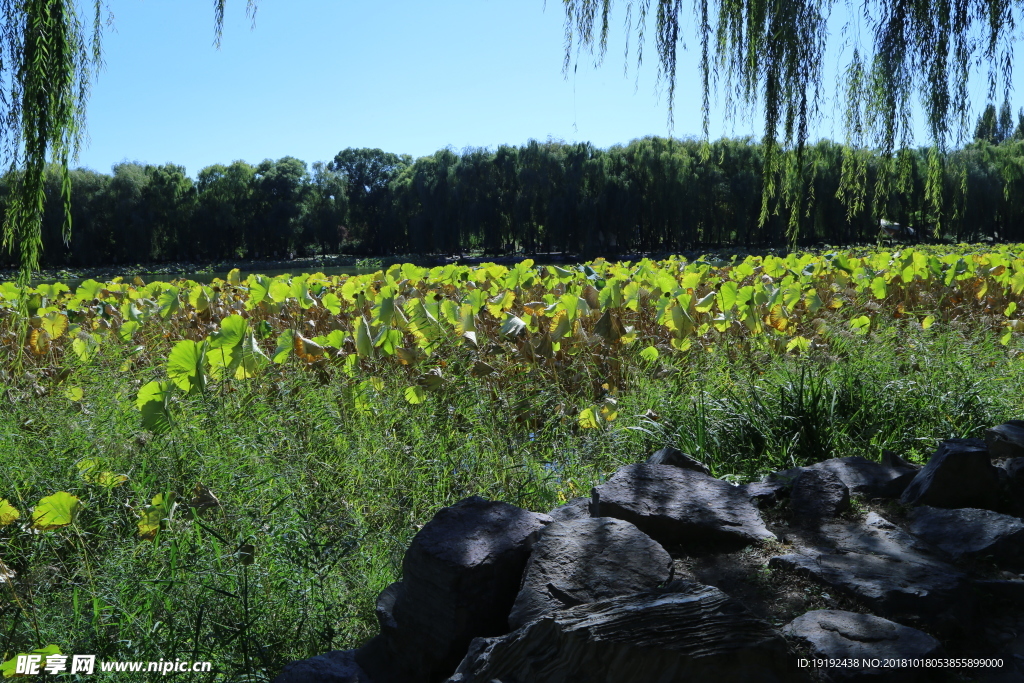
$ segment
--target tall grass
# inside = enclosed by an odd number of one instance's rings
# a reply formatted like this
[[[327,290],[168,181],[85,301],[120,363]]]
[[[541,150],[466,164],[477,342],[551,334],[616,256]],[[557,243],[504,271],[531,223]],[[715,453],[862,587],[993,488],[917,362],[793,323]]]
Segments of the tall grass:
[[[150,379],[150,369],[120,371],[123,359],[113,354],[74,369],[67,381],[83,388],[84,399],[70,402],[57,384],[43,397],[3,386],[5,404],[0,421],[0,494],[23,512],[21,520],[0,530],[0,558],[16,575],[0,585],[0,652],[6,657],[54,642],[66,653],[97,654],[100,660],[211,660],[215,670],[193,680],[269,680],[288,661],[334,649],[355,647],[375,632],[374,601],[378,592],[400,576],[402,554],[413,535],[439,508],[473,494],[542,511],[582,494],[623,464],[637,461],[655,448],[670,443],[709,463],[715,475],[741,479],[830,457],[857,455],[877,459],[884,448],[920,461],[944,438],[980,435],[984,427],[1020,416],[1024,368],[1020,351],[1003,348],[990,334],[893,326],[865,338],[836,338],[805,357],[781,356],[762,350],[693,351],[661,365],[629,367],[629,389],[619,397],[618,419],[598,429],[581,430],[575,418],[581,399],[529,373],[496,395],[481,378],[456,378],[418,407],[401,398],[408,381],[401,369],[375,368],[384,385],[370,412],[357,412],[346,385],[330,376],[289,370],[181,402],[179,421],[169,434],[155,438],[143,430],[133,400],[139,384]],[[154,541],[139,538],[138,513],[158,493],[176,492],[186,504],[200,483],[218,496],[221,505],[203,510],[181,505]],[[67,490],[85,503],[73,526],[34,534],[22,524],[40,497]],[[85,481],[75,463],[98,457],[106,470],[129,475],[126,484],[109,489]]]

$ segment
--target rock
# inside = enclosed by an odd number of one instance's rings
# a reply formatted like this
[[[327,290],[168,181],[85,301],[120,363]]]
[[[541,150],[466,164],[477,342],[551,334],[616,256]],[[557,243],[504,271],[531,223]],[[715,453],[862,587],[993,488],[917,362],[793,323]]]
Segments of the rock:
[[[554,509],[547,514],[555,521],[568,521],[580,519],[585,519],[590,517],[590,513],[589,509],[591,501],[591,497],[577,497]]]
[[[763,683],[799,680],[784,639],[766,623],[752,616],[742,605],[714,587],[675,582],[665,591],[651,591],[616,597],[555,612],[502,637],[476,640],[449,683],[658,683],[674,683],[682,681],[749,682]]]
[[[975,508],[992,509],[999,504],[999,487],[996,469],[991,463],[989,453],[984,443],[977,439],[952,439],[943,442],[924,468],[920,470],[906,489],[900,499],[904,504],[951,508],[971,507]]]
[[[1024,457],[1024,420],[1013,420],[985,431],[985,442],[992,458],[997,459]]]
[[[653,589],[669,581],[672,573],[672,559],[660,545],[629,522],[606,517],[552,523],[545,528],[533,549],[524,574],[522,587],[517,596],[508,620],[509,626],[514,630],[552,611],[630,593]]]
[[[737,487],[759,507],[775,505],[784,497],[789,494],[791,483],[779,480],[769,481],[751,482]]]
[[[700,472],[704,474],[710,475],[710,470],[705,464],[678,450],[672,447],[666,447],[657,451],[646,460],[647,464],[656,465],[669,465]]]
[[[382,632],[356,652],[356,661],[371,678],[382,683],[392,681],[432,683],[443,680],[453,672],[474,637],[496,636],[507,632],[507,618],[516,596],[531,547],[544,526],[552,521],[547,515],[533,513],[503,502],[493,502],[474,496],[441,510],[414,536],[403,562],[403,579],[400,587],[390,586],[378,601],[378,617],[382,622]]]
[[[974,579],[971,583],[972,587],[985,596],[994,604],[1000,606],[1011,605],[1024,608],[1024,580],[1018,579]]]
[[[274,679],[273,683],[374,683],[355,661],[355,650],[340,650],[326,653],[308,659],[292,662],[286,665],[281,673]]]
[[[724,548],[742,547],[761,540],[776,538],[766,528],[757,509],[741,488],[698,472],[666,465],[635,464],[621,468],[608,482],[593,489],[591,512],[594,516],[613,517],[629,521],[663,545],[676,545],[689,542],[717,544]]]
[[[762,483],[776,488],[777,496],[788,491],[802,473],[807,470],[829,471],[838,476],[847,487],[851,494],[868,498],[898,498],[920,468],[906,461],[890,451],[883,451],[882,462],[877,463],[858,456],[830,459],[805,467],[798,467],[770,474],[763,478]]]
[[[834,522],[823,524],[810,543],[799,548],[797,552],[771,558],[768,566],[792,571],[860,600],[880,615],[896,619],[928,619],[937,628],[955,631],[969,623],[974,607],[973,596],[967,588],[966,576],[951,565],[931,554],[929,546],[874,513],[870,513],[864,522]]]
[[[850,507],[850,491],[837,474],[829,470],[809,468],[800,474],[792,487],[790,505],[796,520],[806,523],[817,523],[824,519],[835,517]]]
[[[990,558],[1000,567],[1024,570],[1024,523],[1020,519],[988,510],[971,508],[945,509],[922,506],[911,511],[908,530],[914,535],[935,546],[953,560]]]
[[[1015,486],[1024,486],[1024,457],[1018,457],[1005,461],[1003,468],[1007,475],[1008,480]]]
[[[879,497],[884,498],[898,498],[903,491],[916,475],[919,468],[907,462],[894,453],[887,451],[883,453],[883,463],[874,462],[858,456],[832,459],[812,465],[811,469],[825,470],[835,473],[848,488],[851,494],[869,498]]]
[[[834,610],[818,610],[802,614],[784,627],[782,633],[810,647],[812,658],[846,660],[924,658],[936,657],[941,647],[939,641],[924,632],[873,615]],[[924,667],[890,668],[872,667],[868,668],[820,668],[826,680],[843,681],[899,682],[906,681],[926,680]]]

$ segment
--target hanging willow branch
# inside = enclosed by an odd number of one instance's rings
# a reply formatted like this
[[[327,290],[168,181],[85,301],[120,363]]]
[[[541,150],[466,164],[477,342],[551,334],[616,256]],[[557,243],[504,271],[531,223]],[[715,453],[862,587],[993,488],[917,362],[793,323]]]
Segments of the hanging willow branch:
[[[875,147],[886,160],[876,182],[876,206],[908,181],[907,156],[898,152],[912,144],[911,98],[916,91],[920,96],[932,146],[927,181],[928,193],[938,234],[943,152],[952,138],[961,143],[969,133],[967,85],[973,62],[988,66],[989,99],[993,99],[1000,81],[1008,94],[1012,70],[1012,39],[1023,0],[864,0],[862,4],[846,3],[851,20],[842,31],[851,54],[839,95],[845,99],[844,125],[847,144],[840,195],[851,215],[865,209],[866,147]],[[819,115],[818,103],[822,90],[822,65],[828,39],[827,24],[834,0],[695,0],[692,11],[699,39],[704,138],[708,136],[710,88],[724,78],[728,99],[735,97],[750,111],[760,103],[764,120],[765,186],[761,216],[762,223],[770,213],[770,200],[780,193],[782,201],[792,207],[803,208],[803,150],[810,126]],[[635,29],[640,42],[636,59],[642,56],[644,19],[655,1],[659,85],[668,85],[668,128],[672,129],[682,0],[627,0],[626,40]],[[566,66],[571,62],[573,48],[598,48],[598,64],[605,52],[612,0],[565,0]],[[799,211],[792,211],[789,238],[795,239]],[[629,22],[635,5],[641,19],[639,26]],[[872,37],[870,45],[861,43],[862,29]]]
[[[41,226],[45,198],[44,173],[47,160],[60,166],[65,213],[64,236],[69,240],[71,227],[69,159],[77,154],[84,122],[84,106],[88,96],[93,70],[100,66],[101,0],[96,0],[91,50],[87,50],[82,28],[76,14],[74,0],[2,0],[0,4],[2,45],[0,56],[0,142],[8,162],[12,186],[2,231],[4,248],[20,250],[19,284],[27,285],[38,264],[42,247]]]

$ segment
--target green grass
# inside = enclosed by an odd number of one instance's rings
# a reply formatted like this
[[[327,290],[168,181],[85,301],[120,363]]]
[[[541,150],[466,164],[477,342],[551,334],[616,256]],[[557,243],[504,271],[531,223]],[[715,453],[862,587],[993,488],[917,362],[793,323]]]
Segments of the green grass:
[[[630,366],[615,421],[597,430],[580,430],[575,415],[599,397],[568,394],[534,370],[496,394],[483,379],[462,374],[458,349],[448,355],[447,387],[412,407],[401,396],[410,379],[401,367],[366,365],[357,379],[376,374],[385,382],[367,415],[355,412],[351,379],[332,368],[327,375],[289,369],[181,401],[178,422],[170,434],[155,437],[144,431],[133,402],[139,385],[154,378],[152,369],[119,372],[123,358],[107,355],[75,369],[62,385],[42,381],[46,395],[0,384],[0,494],[23,513],[19,522],[0,529],[0,558],[17,576],[0,586],[0,651],[5,658],[54,642],[65,653],[97,654],[99,660],[211,660],[215,672],[188,680],[269,680],[290,660],[358,645],[375,632],[374,601],[378,592],[400,576],[403,551],[415,533],[441,507],[475,494],[544,512],[660,446],[670,443],[709,463],[716,475],[742,479],[825,458],[857,455],[877,459],[884,448],[922,460],[942,438],[980,435],[986,427],[1020,416],[1024,355],[969,329],[923,330],[901,325],[883,329],[867,338],[841,336],[805,358],[731,349],[692,352],[651,366]],[[210,487],[222,506],[202,513],[181,506],[155,541],[140,540],[136,512],[159,493],[175,491],[185,503],[198,483]],[[74,526],[34,534],[22,527],[36,501],[57,491],[69,491],[85,503]],[[105,469],[128,475],[128,482],[110,490],[84,481],[75,463],[86,457],[101,458]],[[255,546],[255,562],[243,565],[237,549],[247,543]],[[63,396],[70,384],[84,389],[80,403]],[[118,681],[147,680],[119,672]]]

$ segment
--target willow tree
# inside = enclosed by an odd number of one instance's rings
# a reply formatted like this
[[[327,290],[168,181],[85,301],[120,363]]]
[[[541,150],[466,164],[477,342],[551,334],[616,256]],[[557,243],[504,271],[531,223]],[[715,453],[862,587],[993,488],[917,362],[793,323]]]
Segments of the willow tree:
[[[101,43],[105,6],[104,0],[93,0],[90,33],[80,19],[76,0],[0,0],[0,144],[13,182],[2,229],[2,248],[20,251],[18,282],[27,285],[38,266],[42,243],[41,229],[45,202],[45,170],[48,162],[60,168],[64,214],[64,239],[69,241],[71,228],[71,179],[68,162],[76,157],[83,137],[85,107],[93,77],[102,65]],[[223,23],[225,0],[214,0],[215,43],[219,46]],[[247,10],[250,17],[255,18],[256,0],[248,0]]]
[[[838,95],[844,102],[844,124],[847,146],[842,163],[842,183],[839,193],[851,216],[865,208],[868,146],[875,148],[887,160],[885,171],[877,176],[875,197],[885,197],[891,189],[899,190],[908,180],[908,152],[913,140],[912,99],[919,94],[930,137],[928,194],[938,232],[943,156],[949,142],[970,138],[967,85],[974,64],[987,67],[989,99],[993,99],[1000,81],[1008,93],[1012,69],[1012,47],[1017,15],[1024,5],[1024,0],[865,0],[846,3],[850,18],[839,35],[829,35],[828,24],[835,0],[692,0],[701,82],[704,140],[708,137],[711,87],[724,89],[729,113],[737,103],[748,111],[760,108],[764,123],[765,164],[761,222],[767,218],[771,199],[778,195],[795,210],[790,215],[797,218],[804,202],[800,162],[810,127],[820,115],[825,50],[830,41],[839,41],[849,56]],[[678,52],[682,40],[681,21],[686,10],[682,0],[626,0],[625,23],[628,59],[630,37],[637,36],[636,60],[641,63],[649,14],[654,10],[659,84],[667,86],[668,120],[672,128]],[[613,0],[565,0],[565,72],[585,47],[595,56],[595,67],[604,59]],[[791,219],[791,238],[797,224]]]

